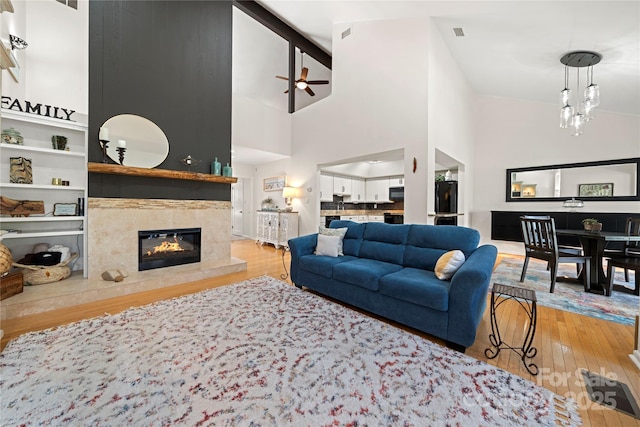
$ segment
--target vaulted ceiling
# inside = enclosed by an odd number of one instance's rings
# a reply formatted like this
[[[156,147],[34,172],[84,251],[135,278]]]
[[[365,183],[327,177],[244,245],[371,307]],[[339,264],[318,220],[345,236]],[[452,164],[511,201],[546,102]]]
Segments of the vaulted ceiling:
[[[600,85],[602,100],[599,110],[636,115],[640,115],[640,1],[359,1],[301,1],[261,0],[259,3],[327,51],[331,53],[333,24],[394,19],[431,18],[475,91],[482,94],[551,103],[557,103],[559,91],[564,87],[564,67],[559,60],[566,52],[574,50],[587,50],[599,52],[604,58],[594,69],[594,81]],[[465,37],[455,37],[453,27],[463,28]]]

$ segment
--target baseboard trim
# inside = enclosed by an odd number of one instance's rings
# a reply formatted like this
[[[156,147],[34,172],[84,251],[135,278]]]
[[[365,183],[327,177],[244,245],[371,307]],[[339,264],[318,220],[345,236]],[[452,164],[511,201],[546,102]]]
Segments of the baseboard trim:
[[[640,350],[636,350],[629,356],[639,370],[640,370]]]

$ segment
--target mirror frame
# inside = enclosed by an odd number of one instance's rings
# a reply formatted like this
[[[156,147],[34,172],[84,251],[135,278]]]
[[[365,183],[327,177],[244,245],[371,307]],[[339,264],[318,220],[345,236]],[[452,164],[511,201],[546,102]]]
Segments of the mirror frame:
[[[506,169],[506,191],[505,198],[506,202],[537,202],[560,201],[568,200],[572,197],[585,201],[640,201],[640,156],[634,158],[618,159],[612,160],[562,164],[540,166]],[[635,163],[636,167],[636,192],[635,196],[588,197],[584,197],[580,198],[577,194],[573,196],[549,197],[540,197],[518,198],[511,197],[511,173],[518,172],[537,171],[549,169],[560,169],[599,166],[615,165],[621,164]]]

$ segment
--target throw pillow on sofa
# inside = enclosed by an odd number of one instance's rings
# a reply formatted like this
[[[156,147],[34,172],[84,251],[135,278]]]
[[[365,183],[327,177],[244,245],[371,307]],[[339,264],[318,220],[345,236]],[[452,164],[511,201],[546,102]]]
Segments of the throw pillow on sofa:
[[[341,240],[340,236],[327,236],[322,234],[318,234],[317,244],[315,252],[316,255],[322,255],[334,257],[339,257],[339,247],[341,244]]]
[[[348,230],[348,227],[340,228],[327,228],[323,226],[319,226],[319,235],[330,236],[337,236],[341,239],[339,241],[338,252],[339,257],[344,255],[343,250],[343,240]]]
[[[437,278],[441,280],[449,280],[461,266],[462,266],[466,259],[464,253],[459,250],[452,250],[442,255],[438,260],[435,267],[434,272]]]

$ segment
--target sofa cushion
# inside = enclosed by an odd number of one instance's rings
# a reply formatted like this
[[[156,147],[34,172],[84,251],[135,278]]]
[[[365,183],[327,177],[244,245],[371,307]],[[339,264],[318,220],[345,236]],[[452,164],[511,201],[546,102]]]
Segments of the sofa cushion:
[[[432,271],[406,267],[399,271],[385,276],[380,279],[380,293],[387,296],[440,311],[448,311],[450,282],[437,279]]]
[[[480,238],[479,231],[465,227],[448,227],[428,225],[422,225],[412,224],[407,237],[407,243],[404,254],[403,266],[433,271],[438,260],[442,255],[451,250],[460,249],[467,259],[477,247]]]
[[[335,257],[312,255],[305,255],[299,258],[299,268],[302,270],[308,271],[312,273],[320,275],[327,278],[332,278],[333,267],[339,263],[355,260],[358,258],[347,256]]]
[[[439,258],[437,262],[435,267],[434,272],[437,278],[441,280],[449,280],[461,266],[462,266],[466,259],[464,253],[459,250],[453,250],[446,253]]]
[[[371,222],[366,224],[365,230],[359,256],[362,258],[367,258],[401,265],[403,261],[406,241],[410,225],[391,224]]]
[[[359,253],[365,228],[365,224],[346,220],[333,220],[330,225],[330,229],[347,227],[348,229],[343,239],[343,249],[344,255],[359,256]]]
[[[378,283],[380,278],[386,275],[400,270],[402,267],[398,265],[370,259],[363,258],[359,258],[351,261],[338,264],[333,266],[333,279],[351,284],[374,291],[378,291],[379,287]]]

